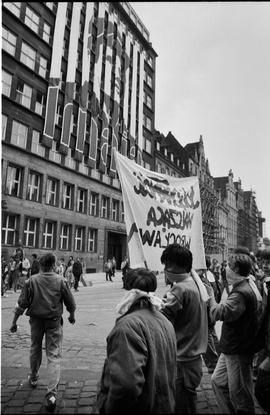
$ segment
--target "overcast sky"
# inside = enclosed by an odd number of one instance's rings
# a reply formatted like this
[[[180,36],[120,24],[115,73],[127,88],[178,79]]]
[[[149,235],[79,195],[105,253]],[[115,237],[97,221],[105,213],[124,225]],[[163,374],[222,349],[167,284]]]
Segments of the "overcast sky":
[[[132,6],[150,33],[150,40],[158,56],[156,63],[156,128],[166,136],[170,130],[182,145],[199,140],[199,135],[203,135],[206,157],[209,161],[210,171],[214,177],[226,176],[231,168],[234,174],[234,181],[241,179],[243,190],[255,190],[258,208],[266,219],[266,236],[270,237],[270,23],[270,2],[129,2]]]

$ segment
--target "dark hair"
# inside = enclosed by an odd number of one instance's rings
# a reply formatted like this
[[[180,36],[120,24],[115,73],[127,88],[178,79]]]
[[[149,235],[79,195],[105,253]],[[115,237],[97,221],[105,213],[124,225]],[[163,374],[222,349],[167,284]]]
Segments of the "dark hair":
[[[41,257],[39,261],[42,271],[47,272],[52,270],[55,265],[56,261],[56,258],[54,254],[50,253],[48,253]]]
[[[234,261],[234,270],[236,267],[238,268],[237,273],[242,276],[246,277],[250,274],[252,267],[252,261],[248,254],[239,252],[241,253],[236,252],[238,253],[234,253],[229,257],[232,258]]]
[[[236,254],[245,254],[249,256],[250,256],[250,252],[248,248],[244,246],[238,246],[234,249],[233,253]]]
[[[152,292],[156,290],[157,286],[157,282],[156,275],[151,271],[147,269],[143,268],[138,268],[134,269],[130,269],[127,273],[125,279],[125,288],[128,290],[132,290],[130,289],[136,288],[146,292]]]
[[[209,257],[205,257],[205,260],[207,269],[209,269],[211,265],[211,259]]]
[[[186,270],[186,272],[190,272],[192,267],[192,263],[193,259],[191,251],[187,248],[180,245],[176,243],[170,245],[168,245],[163,252],[161,258],[161,263],[166,265],[168,263],[174,264]]]
[[[270,260],[270,247],[268,247],[264,249],[261,253],[261,258],[265,260]]]
[[[32,256],[35,260],[37,258],[37,254],[33,253],[35,254],[32,254]]]

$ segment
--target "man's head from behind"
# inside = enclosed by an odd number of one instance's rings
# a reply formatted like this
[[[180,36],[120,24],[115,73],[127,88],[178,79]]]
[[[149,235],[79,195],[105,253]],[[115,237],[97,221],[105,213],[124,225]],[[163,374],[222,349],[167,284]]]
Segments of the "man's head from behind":
[[[156,275],[151,271],[147,269],[143,268],[135,268],[137,269],[132,269],[127,272],[125,279],[125,287],[127,290],[136,289],[147,292],[153,292],[156,290],[157,286],[157,282]]]
[[[163,252],[161,258],[161,263],[165,265],[165,270],[169,272],[181,274],[182,273],[187,273],[191,271],[193,258],[191,251],[187,248],[175,243],[174,244],[168,245]]]
[[[236,248],[235,252],[234,253],[230,255],[228,263],[229,269],[229,270],[238,275],[243,277],[247,277],[250,273],[252,266],[252,261],[248,254],[241,251]]]
[[[262,268],[264,273],[267,278],[267,281],[270,282],[270,247],[268,247],[264,249],[261,254],[262,264]]]
[[[39,261],[41,269],[43,272],[47,272],[52,271],[55,266],[56,262],[56,258],[54,254],[50,253],[48,253],[41,257]]]

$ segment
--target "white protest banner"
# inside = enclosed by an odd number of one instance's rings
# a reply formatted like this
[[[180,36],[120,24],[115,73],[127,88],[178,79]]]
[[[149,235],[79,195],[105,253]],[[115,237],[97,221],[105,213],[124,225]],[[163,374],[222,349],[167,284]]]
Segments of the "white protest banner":
[[[169,244],[177,243],[190,249],[193,255],[193,269],[205,268],[205,256],[202,232],[202,223],[199,184],[197,177],[178,178],[147,170],[126,157],[115,151],[117,172],[121,183],[124,207],[130,262],[130,267],[147,267],[152,270],[163,271],[164,267],[159,260],[163,251]]]

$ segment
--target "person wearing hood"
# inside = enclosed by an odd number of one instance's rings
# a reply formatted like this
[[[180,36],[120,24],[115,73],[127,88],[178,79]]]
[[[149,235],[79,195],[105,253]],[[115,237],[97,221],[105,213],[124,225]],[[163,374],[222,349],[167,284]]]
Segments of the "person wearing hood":
[[[262,298],[259,291],[250,274],[252,266],[252,262],[248,253],[243,250],[236,248],[235,252],[229,256],[228,266],[226,274],[228,282],[232,288],[226,300],[218,304],[215,301],[213,294],[210,298],[210,312],[211,316],[214,321],[220,320],[223,321],[220,341],[220,349],[221,353],[214,372],[212,376],[211,381],[218,405],[222,413],[231,414],[240,413],[255,414],[253,392],[252,369],[252,364],[254,353],[254,345],[258,328],[258,317],[262,309]]]
[[[176,392],[176,414],[192,414],[196,413],[197,394],[196,389],[199,385],[202,377],[202,355],[206,352],[208,340],[208,328],[207,305],[208,295],[205,287],[200,278],[192,268],[193,257],[191,251],[185,247],[175,243],[166,247],[161,256],[161,263],[165,265],[165,274],[166,278],[172,285],[171,289],[164,296],[161,312],[172,322],[175,330],[177,342],[177,369]]]
[[[129,414],[151,414],[160,413],[173,414],[175,409],[176,346],[176,340],[173,326],[160,312],[161,300],[153,294],[157,287],[156,275],[152,271],[142,268],[137,268],[128,271],[125,278],[125,287],[128,291],[115,309],[119,315],[113,328],[107,338],[107,357],[104,364],[97,399],[97,405],[100,414],[122,413]]]

